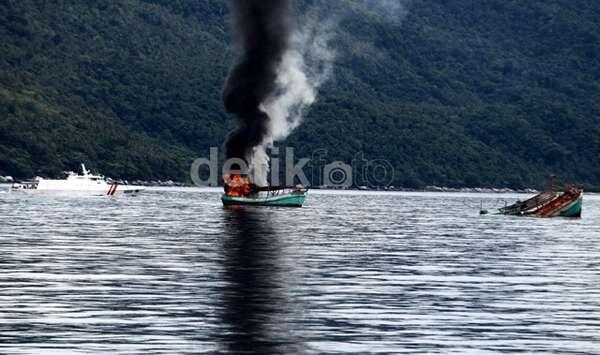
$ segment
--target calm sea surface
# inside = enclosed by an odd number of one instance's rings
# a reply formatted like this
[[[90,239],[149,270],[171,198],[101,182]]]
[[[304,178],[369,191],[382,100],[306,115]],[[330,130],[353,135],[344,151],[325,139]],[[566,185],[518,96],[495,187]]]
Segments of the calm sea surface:
[[[326,353],[349,352],[472,354],[521,353],[550,354],[600,354],[600,197],[587,195],[584,200],[584,217],[579,220],[478,216],[480,202],[487,208],[526,196],[512,195],[407,193],[355,193],[311,192],[303,209],[261,208],[223,209],[217,190],[183,189],[156,189],[135,197],[103,198],[63,197],[0,192],[0,354],[63,354],[78,353],[143,354],[220,352],[241,353]]]

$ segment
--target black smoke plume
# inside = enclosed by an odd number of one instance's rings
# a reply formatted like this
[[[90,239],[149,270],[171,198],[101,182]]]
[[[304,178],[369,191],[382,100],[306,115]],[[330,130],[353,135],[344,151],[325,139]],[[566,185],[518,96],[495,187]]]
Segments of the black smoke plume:
[[[223,95],[224,104],[227,111],[237,116],[238,124],[237,128],[229,134],[225,146],[227,158],[240,158],[246,160],[251,156],[253,148],[262,144],[265,138],[269,133],[269,116],[260,109],[260,105],[276,90],[277,70],[288,47],[290,32],[289,9],[289,0],[233,0],[233,14],[236,39],[241,51],[240,56],[236,64],[232,69],[226,82]]]

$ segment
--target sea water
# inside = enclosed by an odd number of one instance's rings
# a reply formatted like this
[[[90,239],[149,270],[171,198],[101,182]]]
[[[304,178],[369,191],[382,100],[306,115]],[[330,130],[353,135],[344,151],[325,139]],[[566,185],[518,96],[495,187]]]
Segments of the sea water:
[[[149,189],[137,197],[74,197],[18,192],[0,194],[0,354],[75,353],[138,354],[223,352],[238,353],[422,353],[491,354],[502,353],[573,354],[600,353],[600,197],[585,195],[583,219],[545,219],[478,215],[481,203],[485,209],[524,199],[527,195],[339,192],[310,191],[305,208],[222,208],[219,190]]]

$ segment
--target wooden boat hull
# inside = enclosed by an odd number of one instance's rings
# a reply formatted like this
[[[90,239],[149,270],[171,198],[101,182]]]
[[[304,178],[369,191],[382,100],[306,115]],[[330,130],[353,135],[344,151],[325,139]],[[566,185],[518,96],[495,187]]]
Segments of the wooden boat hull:
[[[528,215],[534,213],[540,208],[557,198],[558,193],[551,191],[545,191],[531,198],[524,201],[519,201],[516,203],[499,209],[499,214],[510,215]]]
[[[300,194],[288,194],[276,196],[264,197],[236,197],[225,195],[222,196],[222,201],[225,206],[237,206],[241,205],[256,206],[266,206],[289,207],[302,207],[305,201],[306,196],[305,192]]]

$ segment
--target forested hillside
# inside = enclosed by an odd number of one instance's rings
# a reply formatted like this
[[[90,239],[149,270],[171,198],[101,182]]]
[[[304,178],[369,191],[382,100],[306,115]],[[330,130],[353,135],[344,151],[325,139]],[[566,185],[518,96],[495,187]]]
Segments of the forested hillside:
[[[349,160],[361,150],[367,159],[387,159],[396,167],[395,186],[420,187],[431,184],[448,186],[541,187],[550,173],[591,188],[600,188],[600,2],[589,0],[567,0],[409,1],[401,13],[389,13],[361,5],[359,0],[304,0],[296,3],[296,11],[337,17],[333,45],[337,53],[333,78],[322,87],[318,100],[302,124],[285,144],[296,147],[296,156],[310,156],[315,149],[328,149],[328,160]],[[210,146],[220,146],[233,123],[221,105],[221,87],[233,58],[226,0],[137,0],[59,1],[11,0],[0,2],[0,175],[23,177],[59,174],[83,161],[112,177],[187,180],[192,158],[207,155]]]

